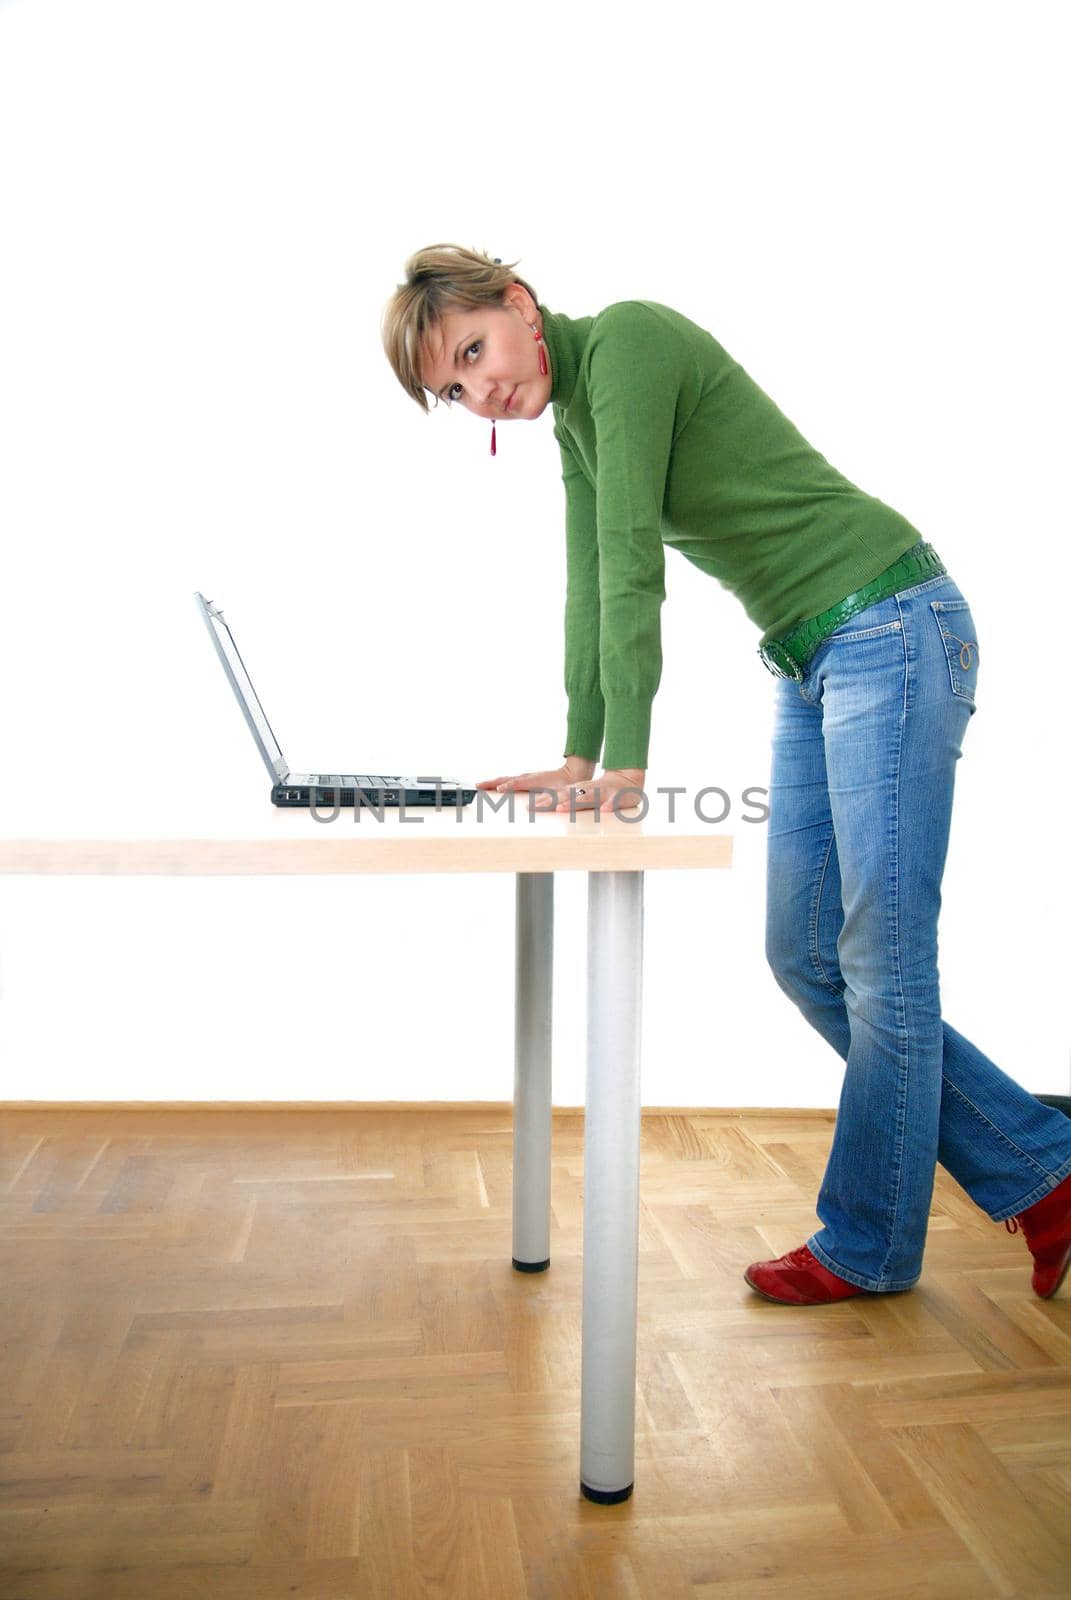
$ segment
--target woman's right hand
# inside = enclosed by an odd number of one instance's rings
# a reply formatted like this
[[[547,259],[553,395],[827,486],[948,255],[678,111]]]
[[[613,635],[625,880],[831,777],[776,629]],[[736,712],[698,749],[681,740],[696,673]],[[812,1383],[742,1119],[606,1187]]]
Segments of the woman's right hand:
[[[478,782],[475,788],[505,793],[530,791],[535,789],[551,791],[555,794],[555,801],[546,803],[550,810],[557,802],[560,792],[567,791],[571,785],[590,779],[594,775],[596,763],[576,756],[567,756],[562,765],[556,768],[501,776]]]

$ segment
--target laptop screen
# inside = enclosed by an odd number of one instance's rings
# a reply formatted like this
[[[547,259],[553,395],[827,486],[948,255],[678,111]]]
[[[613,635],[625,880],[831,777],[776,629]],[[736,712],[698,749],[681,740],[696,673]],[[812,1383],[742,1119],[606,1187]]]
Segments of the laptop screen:
[[[200,592],[195,592],[195,599],[208,628],[220,660],[273,781],[286,778],[288,766],[268,722],[221,609],[206,600]]]

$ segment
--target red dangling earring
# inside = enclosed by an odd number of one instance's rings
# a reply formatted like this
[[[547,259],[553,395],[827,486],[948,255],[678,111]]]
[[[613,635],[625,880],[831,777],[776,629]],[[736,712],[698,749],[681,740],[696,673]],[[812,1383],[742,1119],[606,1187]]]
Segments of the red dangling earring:
[[[547,375],[548,367],[545,348],[542,340],[543,336],[538,329],[533,329],[535,339],[538,346],[539,364],[540,374]],[[496,443],[495,420],[492,420],[492,434],[490,452],[492,456],[496,455]]]

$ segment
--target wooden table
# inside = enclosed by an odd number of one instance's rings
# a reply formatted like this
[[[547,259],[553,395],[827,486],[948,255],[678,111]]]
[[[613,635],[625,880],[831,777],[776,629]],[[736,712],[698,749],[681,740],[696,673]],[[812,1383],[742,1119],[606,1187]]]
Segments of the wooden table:
[[[632,1494],[634,1474],[640,1118],[640,1046],[644,871],[721,868],[731,865],[732,838],[700,820],[684,795],[676,798],[677,820],[669,822],[667,797],[651,792],[649,814],[531,814],[525,796],[514,796],[513,814],[489,808],[505,797],[483,795],[459,811],[410,808],[402,812],[285,810],[210,794],[207,789],[145,806],[146,816],[115,815],[93,838],[69,838],[58,824],[0,811],[0,873],[54,875],[327,875],[513,872],[516,876],[515,1041],[512,1254],[516,1270],[540,1273],[550,1263],[551,1077],[553,874],[561,870],[588,872],[587,1047],[584,1176],[580,1485],[587,1499],[612,1504]]]

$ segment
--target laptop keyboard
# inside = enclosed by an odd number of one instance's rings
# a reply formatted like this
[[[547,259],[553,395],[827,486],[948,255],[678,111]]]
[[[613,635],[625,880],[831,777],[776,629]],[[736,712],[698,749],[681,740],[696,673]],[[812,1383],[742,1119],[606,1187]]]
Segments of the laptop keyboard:
[[[318,776],[314,781],[321,786],[366,789],[389,788],[395,789],[402,788],[434,787],[433,781],[395,775],[357,774],[328,774]]]
[[[322,774],[315,780],[320,786],[350,788],[372,788],[405,786],[405,779],[383,775],[355,774]]]
[[[364,789],[434,789],[435,779],[392,775],[362,774],[296,774],[290,773],[285,781],[292,784],[301,784],[323,788]],[[451,782],[447,787],[454,788]]]

